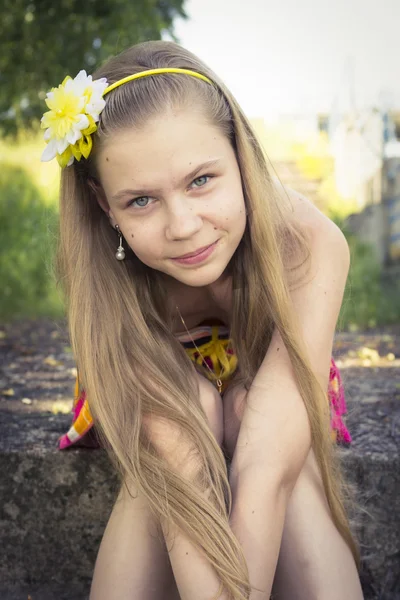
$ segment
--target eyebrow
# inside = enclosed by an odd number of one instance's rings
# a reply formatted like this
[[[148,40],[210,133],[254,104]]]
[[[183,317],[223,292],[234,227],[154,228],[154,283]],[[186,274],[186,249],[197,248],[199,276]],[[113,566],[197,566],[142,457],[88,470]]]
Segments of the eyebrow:
[[[162,191],[159,189],[147,189],[144,188],[140,189],[124,189],[119,191],[111,197],[113,201],[118,201],[123,198],[130,195],[148,195],[152,193],[158,193]],[[194,179],[199,172],[206,168],[210,168],[217,165],[220,161],[220,158],[207,161],[201,164],[194,169],[182,179],[179,183],[180,186]]]

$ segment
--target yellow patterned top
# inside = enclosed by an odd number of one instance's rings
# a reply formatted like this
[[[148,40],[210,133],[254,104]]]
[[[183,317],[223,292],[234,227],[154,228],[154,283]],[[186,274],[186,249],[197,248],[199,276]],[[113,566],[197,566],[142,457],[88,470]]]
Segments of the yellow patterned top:
[[[221,379],[222,385],[221,393],[223,393],[237,368],[238,362],[236,355],[231,347],[231,341],[229,338],[229,330],[227,327],[218,325],[207,325],[203,324],[190,330],[190,336],[186,333],[174,334],[183,345],[188,355],[194,363],[201,365],[205,368],[205,374],[210,381],[215,382],[217,378]],[[203,362],[203,358],[214,374],[214,378]],[[198,351],[191,340],[195,340]]]

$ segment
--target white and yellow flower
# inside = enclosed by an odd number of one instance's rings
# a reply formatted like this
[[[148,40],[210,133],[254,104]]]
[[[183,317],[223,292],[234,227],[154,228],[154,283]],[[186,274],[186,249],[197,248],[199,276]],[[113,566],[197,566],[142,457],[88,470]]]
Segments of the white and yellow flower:
[[[87,159],[92,148],[91,134],[97,130],[99,116],[105,105],[103,94],[108,85],[107,80],[103,78],[93,81],[91,75],[87,75],[85,70],[81,70],[73,80],[69,75],[64,80],[61,85],[47,93],[46,104],[50,110],[45,113],[41,120],[41,128],[46,129],[44,136],[47,145],[41,157],[41,161],[49,161],[56,158],[61,167],[70,166],[75,159],[79,161],[83,155]]]

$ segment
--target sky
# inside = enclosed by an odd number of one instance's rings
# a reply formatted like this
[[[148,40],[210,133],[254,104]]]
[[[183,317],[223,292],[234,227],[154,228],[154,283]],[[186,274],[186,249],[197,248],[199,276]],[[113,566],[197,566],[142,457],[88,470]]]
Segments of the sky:
[[[248,116],[274,119],[279,115],[304,115],[350,108],[362,109],[374,106],[400,109],[400,0],[300,0],[186,0],[184,7],[189,20],[176,19],[174,29],[179,43],[196,54],[213,69],[231,90]]]

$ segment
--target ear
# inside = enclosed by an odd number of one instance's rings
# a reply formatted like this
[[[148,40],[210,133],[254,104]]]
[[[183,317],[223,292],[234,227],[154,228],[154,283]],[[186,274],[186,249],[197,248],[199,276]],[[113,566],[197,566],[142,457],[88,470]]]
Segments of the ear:
[[[88,184],[96,200],[102,209],[107,215],[113,228],[115,227],[116,221],[111,211],[103,189],[100,183],[94,179],[90,177],[88,180]]]

